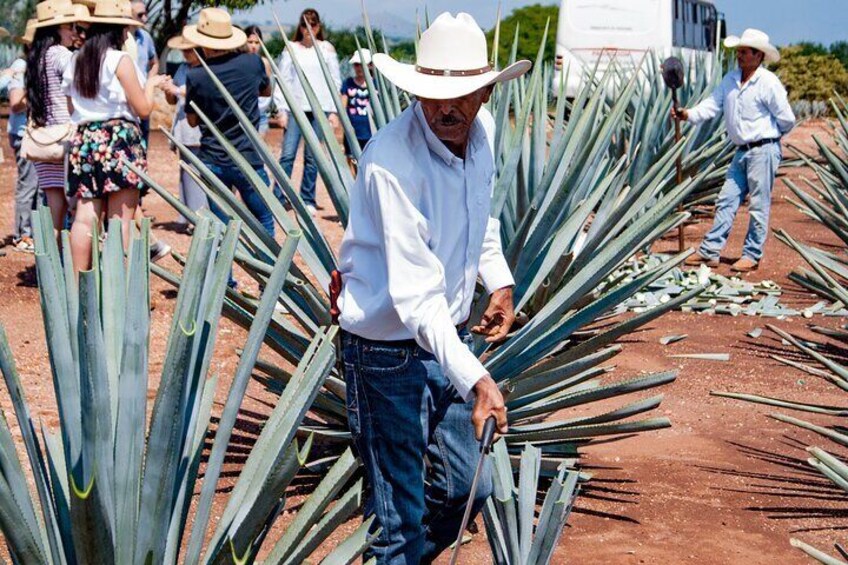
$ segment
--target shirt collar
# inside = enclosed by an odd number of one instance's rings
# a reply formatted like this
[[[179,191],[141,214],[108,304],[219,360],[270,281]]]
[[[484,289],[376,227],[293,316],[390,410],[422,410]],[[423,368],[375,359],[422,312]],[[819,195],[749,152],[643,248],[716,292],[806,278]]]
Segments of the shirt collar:
[[[751,84],[755,84],[759,79],[762,75],[763,67],[759,66],[755,71],[751,78],[746,82],[744,86]],[[741,69],[738,68],[733,71],[734,73],[734,78],[737,86],[742,86],[742,76]]]
[[[430,152],[442,159],[449,167],[457,162],[460,163],[464,161],[452,153],[442,141],[438,139],[427,123],[420,102],[416,101],[413,106],[413,112],[423,133],[426,143]],[[481,143],[486,144],[485,134],[482,127],[475,118],[469,134],[469,142],[466,154],[466,158],[472,157],[474,152],[477,150]]]

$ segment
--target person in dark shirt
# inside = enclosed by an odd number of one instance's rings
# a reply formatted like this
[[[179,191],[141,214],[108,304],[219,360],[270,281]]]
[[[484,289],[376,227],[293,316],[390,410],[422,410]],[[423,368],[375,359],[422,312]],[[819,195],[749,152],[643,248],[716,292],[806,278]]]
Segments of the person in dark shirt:
[[[370,94],[368,88],[363,65],[368,65],[372,70],[371,55],[369,49],[361,49],[351,57],[350,62],[354,71],[354,76],[346,79],[343,83],[341,89],[342,100],[345,106],[348,117],[353,128],[361,150],[372,136],[372,130],[369,115],[371,111],[370,106]],[[353,163],[353,153],[345,137],[345,150],[349,160]]]
[[[204,68],[196,67],[188,71],[186,82],[186,118],[191,126],[200,126],[202,135],[198,155],[205,165],[226,185],[237,190],[247,207],[269,234],[274,235],[274,218],[267,205],[212,133],[190,106],[192,102],[212,121],[225,137],[255,170],[264,183],[270,184],[262,159],[241,127],[238,119]],[[246,33],[232,26],[229,13],[219,8],[205,8],[200,13],[198,25],[186,26],[182,34],[185,39],[202,48],[204,59],[212,72],[224,85],[254,126],[258,128],[260,117],[258,103],[259,96],[270,96],[272,92],[271,82],[265,66],[258,55],[236,51],[246,43]],[[210,201],[210,210],[225,222],[228,218],[220,208]]]

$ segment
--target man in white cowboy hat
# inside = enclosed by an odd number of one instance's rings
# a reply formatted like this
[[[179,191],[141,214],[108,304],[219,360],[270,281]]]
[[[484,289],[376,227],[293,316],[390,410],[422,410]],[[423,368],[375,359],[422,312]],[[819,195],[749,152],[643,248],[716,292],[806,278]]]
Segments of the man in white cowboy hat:
[[[373,137],[361,157],[359,174],[350,194],[350,217],[339,255],[343,285],[338,303],[346,376],[349,426],[371,486],[365,514],[376,514],[374,528],[383,528],[365,559],[375,556],[378,563],[411,564],[431,561],[456,539],[479,455],[478,440],[487,417],[494,416],[500,433],[507,432],[506,408],[497,384],[469,348],[470,338],[464,326],[469,317],[478,274],[490,296],[488,308],[474,331],[493,341],[504,339],[513,321],[512,277],[501,250],[498,221],[488,215],[495,164],[483,120],[477,114],[496,84],[519,76],[529,70],[530,61],[520,61],[498,73],[489,66],[485,35],[470,15],[442,13],[420,37],[416,65],[401,64],[384,54],[374,54],[373,63],[386,79],[418,98],[410,107]],[[472,509],[475,514],[491,492],[491,472],[485,470]]]
[[[762,257],[767,234],[772,190],[776,174],[782,157],[780,138],[791,130],[795,123],[795,117],[789,104],[786,91],[777,76],[763,67],[762,63],[777,62],[780,57],[778,50],[770,44],[768,35],[756,29],[746,29],[741,37],[730,36],[725,39],[724,46],[736,49],[738,68],[729,72],[709,97],[691,109],[672,109],[672,116],[697,125],[723,113],[728,135],[737,148],[716,205],[714,224],[700,245],[699,252],[686,260],[687,265],[706,263],[713,267],[718,266],[720,254],[726,242],[738,209],[747,195],[750,199],[749,210],[750,218],[741,258],[730,267],[736,272],[748,272],[757,268]]]

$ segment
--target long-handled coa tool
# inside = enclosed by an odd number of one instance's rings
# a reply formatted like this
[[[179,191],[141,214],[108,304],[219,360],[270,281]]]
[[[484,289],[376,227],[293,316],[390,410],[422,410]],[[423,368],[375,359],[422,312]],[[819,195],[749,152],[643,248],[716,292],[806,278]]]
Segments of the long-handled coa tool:
[[[461,545],[462,545],[462,538],[468,525],[479,481],[483,468],[485,460],[491,450],[496,429],[496,420],[494,416],[490,416],[485,422],[480,443],[480,458],[473,479],[470,494],[467,502],[465,511],[449,565],[456,565]]]
[[[677,90],[683,86],[684,80],[684,70],[682,62],[677,57],[668,57],[663,63],[661,67],[662,71],[662,77],[667,87],[672,90],[672,97],[675,113],[679,112],[679,106]],[[684,252],[685,246],[684,223],[680,223],[678,234],[679,244],[679,252]],[[678,156],[676,163],[676,177],[677,185],[682,184],[682,156]],[[681,135],[680,119],[675,119],[675,142],[679,142]],[[682,203],[678,210],[683,211]]]

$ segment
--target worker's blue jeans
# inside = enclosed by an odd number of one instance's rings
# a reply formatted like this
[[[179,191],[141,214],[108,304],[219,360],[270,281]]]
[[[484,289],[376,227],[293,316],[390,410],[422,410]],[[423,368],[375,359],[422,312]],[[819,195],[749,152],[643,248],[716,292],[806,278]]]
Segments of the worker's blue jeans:
[[[365,507],[365,516],[377,515],[371,530],[383,529],[363,560],[376,557],[379,564],[415,565],[429,562],[456,540],[480,453],[471,420],[473,401],[465,402],[444,374],[434,357],[412,342],[372,341],[344,332],[343,344],[349,425],[355,445],[364,464],[369,487]],[[491,469],[487,462],[476,496],[472,516],[476,515],[492,491]],[[470,336],[464,331],[460,336],[470,344]]]
[[[702,242],[699,251],[700,255],[708,259],[717,259],[726,242],[738,209],[746,197],[750,195],[749,210],[750,220],[741,255],[759,262],[762,256],[767,236],[772,192],[775,178],[782,156],[780,143],[770,143],[747,150],[741,149],[735,153],[724,184],[717,200],[713,226]]]

